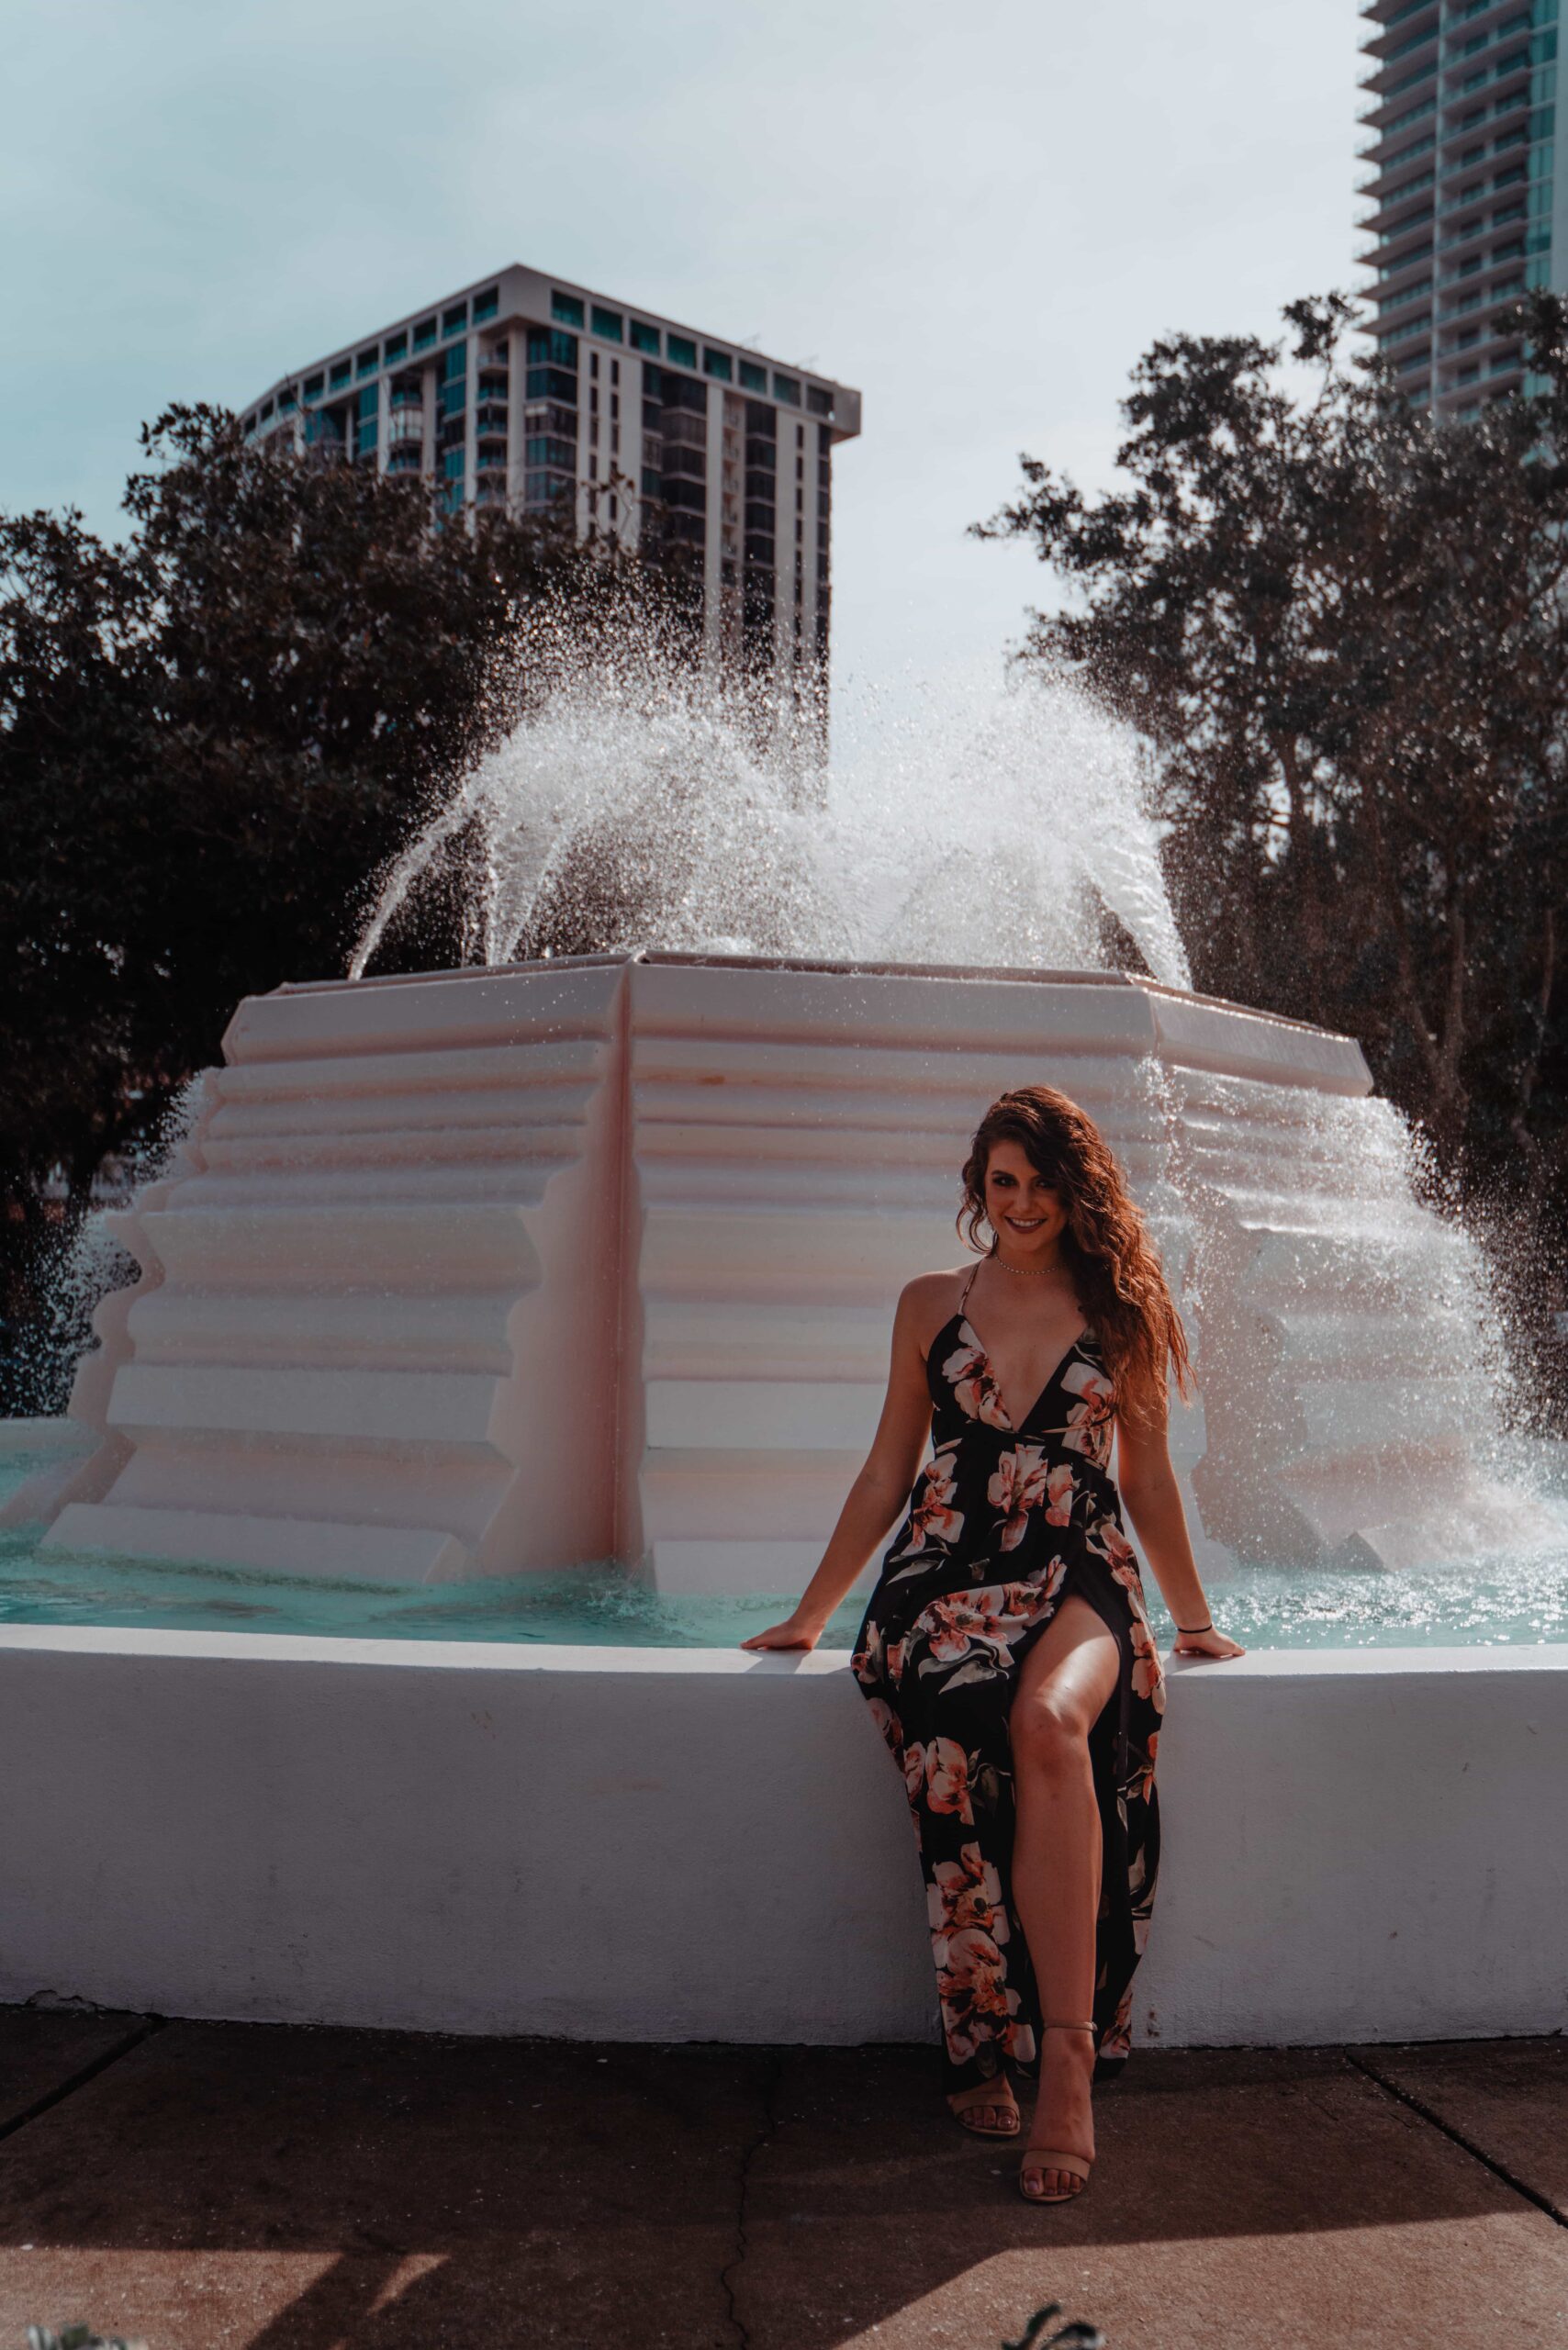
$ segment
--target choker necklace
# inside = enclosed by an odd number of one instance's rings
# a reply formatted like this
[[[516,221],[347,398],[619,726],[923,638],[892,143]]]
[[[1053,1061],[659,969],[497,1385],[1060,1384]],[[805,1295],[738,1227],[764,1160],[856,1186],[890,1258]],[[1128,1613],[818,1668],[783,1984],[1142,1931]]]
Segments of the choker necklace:
[[[993,1249],[991,1253],[991,1260],[996,1263],[1003,1270],[1019,1276],[1039,1276],[1060,1270],[1059,1266],[1023,1267],[1014,1267],[1000,1257],[999,1253]]]

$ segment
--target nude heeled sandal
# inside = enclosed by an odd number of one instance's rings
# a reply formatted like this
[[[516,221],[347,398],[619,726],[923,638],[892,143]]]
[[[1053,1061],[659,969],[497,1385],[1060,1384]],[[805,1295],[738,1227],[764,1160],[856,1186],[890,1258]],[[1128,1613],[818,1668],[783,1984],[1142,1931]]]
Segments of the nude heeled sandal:
[[[1001,2127],[984,2125],[969,2118],[973,2111],[989,2107],[998,2109],[1014,2100],[1010,2085],[1002,2080],[980,2085],[962,2106],[953,2105],[949,2098],[949,2108],[964,2130],[973,2135],[993,2138],[1014,2137],[1019,2134],[1022,2126],[1021,2116],[1014,2110],[1013,2121]]]
[[[1091,2159],[1058,2150],[1052,2150],[1031,2144],[1025,2148],[1020,2166],[1019,2188],[1025,2199],[1044,2203],[1059,2203],[1077,2199],[1086,2188],[1092,2166]],[[1081,2181],[1079,2188],[1050,2193],[1032,2191],[1025,2183],[1025,2175],[1030,2171],[1043,2173],[1053,2170],[1069,2174]],[[1096,2030],[1092,2023],[1048,2022],[1042,2024],[1041,2031],[1062,2030],[1087,2031],[1093,2040]]]

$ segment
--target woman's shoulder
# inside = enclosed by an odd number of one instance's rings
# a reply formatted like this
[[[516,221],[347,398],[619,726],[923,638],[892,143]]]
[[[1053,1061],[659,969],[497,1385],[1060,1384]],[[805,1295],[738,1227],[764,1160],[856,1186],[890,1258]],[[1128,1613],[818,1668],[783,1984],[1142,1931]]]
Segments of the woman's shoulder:
[[[969,1269],[965,1268],[920,1273],[905,1283],[899,1299],[898,1316],[917,1341],[923,1352],[928,1351],[932,1342],[957,1313]]]

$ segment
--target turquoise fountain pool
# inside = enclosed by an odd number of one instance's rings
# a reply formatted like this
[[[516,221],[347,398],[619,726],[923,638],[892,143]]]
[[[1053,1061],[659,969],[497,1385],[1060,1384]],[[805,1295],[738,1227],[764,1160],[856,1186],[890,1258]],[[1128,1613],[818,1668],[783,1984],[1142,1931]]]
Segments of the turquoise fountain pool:
[[[666,1596],[615,1568],[415,1587],[344,1580],[275,1577],[201,1562],[130,1560],[39,1548],[38,1528],[0,1528],[0,1623],[586,1645],[726,1648],[788,1612],[795,1595]],[[1386,1572],[1204,1566],[1217,1622],[1249,1647],[1271,1650],[1388,1646],[1530,1645],[1568,1642],[1568,1446],[1517,1441],[1503,1469],[1511,1493],[1533,1497],[1538,1540],[1530,1547]],[[58,1453],[16,1449],[0,1456],[0,1503]],[[849,1647],[864,1602],[853,1595],[830,1621],[823,1647]],[[1148,1595],[1155,1631],[1167,1642],[1171,1628],[1150,1581]]]

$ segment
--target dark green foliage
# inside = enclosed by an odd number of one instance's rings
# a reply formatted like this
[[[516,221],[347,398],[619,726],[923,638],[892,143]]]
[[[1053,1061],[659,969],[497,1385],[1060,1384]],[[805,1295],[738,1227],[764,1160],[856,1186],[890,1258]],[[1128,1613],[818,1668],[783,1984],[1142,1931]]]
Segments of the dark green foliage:
[[[1180,338],[1156,343],[1135,369],[1119,464],[1128,487],[1098,499],[1027,457],[1023,494],[979,533],[1025,538],[1074,592],[1066,610],[1035,616],[1025,655],[1067,669],[1152,744],[1167,868],[1199,989],[1353,1033],[1363,1044],[1378,1081],[1429,1136],[1439,1173],[1511,1238],[1504,1266],[1544,1337],[1548,1304],[1568,1305],[1554,1252],[1568,1205],[1568,996],[1559,974],[1568,854],[1564,727],[1568,707],[1568,309],[1543,293],[1520,307],[1530,394],[1492,402],[1474,420],[1437,426],[1406,403],[1387,372],[1346,355],[1352,307],[1338,297],[1290,306],[1285,341]]]
[[[224,1024],[240,997],[291,979],[342,975],[375,875],[514,711],[529,682],[518,653],[524,613],[591,614],[614,593],[618,566],[561,528],[497,514],[442,523],[426,486],[246,442],[234,418],[218,409],[174,408],[142,432],[147,468],[129,484],[126,543],[101,543],[73,513],[0,519],[0,1412],[62,1401],[58,1354],[33,1367],[41,1292],[107,1160],[146,1145],[186,1077],[217,1058]],[[459,959],[436,914],[399,944],[406,966]]]

